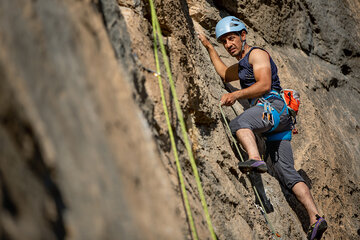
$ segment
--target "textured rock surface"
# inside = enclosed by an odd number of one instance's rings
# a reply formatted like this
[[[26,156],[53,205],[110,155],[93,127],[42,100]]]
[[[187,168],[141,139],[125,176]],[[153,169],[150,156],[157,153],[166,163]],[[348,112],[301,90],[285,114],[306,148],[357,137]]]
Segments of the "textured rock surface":
[[[124,68],[130,60],[124,58],[123,65],[118,64],[97,6],[85,1],[10,1],[0,1],[1,47],[0,53],[1,95],[0,117],[1,160],[1,239],[120,239],[143,239],[143,233],[150,239],[179,239],[182,235],[176,226],[178,221],[174,204],[167,199],[177,199],[159,155],[146,122],[132,97],[130,68]],[[124,48],[129,48],[129,41],[123,41]],[[127,32],[124,25],[117,30]]]
[[[178,186],[178,181],[156,78],[141,68],[155,69],[151,26],[148,1],[82,0],[78,1],[42,0],[35,1],[7,0],[0,2],[0,145],[0,198],[2,207],[0,213],[0,239],[191,239]],[[337,1],[260,1],[164,0],[155,2],[178,94],[185,117],[215,231],[219,239],[271,239],[271,233],[255,202],[255,196],[248,178],[240,173],[236,167],[238,161],[221,119],[218,104],[221,95],[228,90],[240,87],[238,83],[224,86],[214,70],[206,51],[197,38],[196,32],[203,32],[208,35],[227,65],[235,62],[213,38],[216,22],[230,13],[243,19],[249,30],[248,43],[266,48],[277,63],[283,87],[297,89],[301,94],[302,103],[298,121],[299,134],[293,138],[295,166],[307,180],[319,209],[329,222],[329,228],[323,239],[355,239],[359,238],[360,162],[360,88],[359,84],[360,72],[360,5],[357,0]],[[282,188],[274,177],[266,173],[258,181],[263,187],[275,210],[268,215],[275,229],[286,239],[305,239],[305,230],[308,225],[306,213],[291,194]],[[173,125],[176,130],[178,149],[195,221],[200,239],[210,239],[191,169],[179,129],[167,81],[164,80],[167,100]],[[229,120],[242,112],[245,102],[238,102],[233,107],[224,109]]]

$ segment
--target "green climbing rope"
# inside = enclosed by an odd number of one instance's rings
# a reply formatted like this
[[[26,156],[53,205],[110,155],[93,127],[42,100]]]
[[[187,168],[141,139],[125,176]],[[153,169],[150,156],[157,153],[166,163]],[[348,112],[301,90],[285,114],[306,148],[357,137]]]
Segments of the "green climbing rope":
[[[181,167],[178,156],[177,148],[176,147],[175,140],[171,124],[167,107],[163,86],[162,80],[160,72],[160,66],[157,47],[157,35],[155,30],[153,31],[154,43],[154,52],[156,63],[157,74],[155,74],[158,78],[159,88],[160,90],[162,103],[165,115],[166,121],[171,142],[172,149],[174,154],[180,185],[181,190],[184,202],[186,212],[190,227],[193,240],[198,240],[196,229],[192,215],[190,206],[185,186],[184,179],[182,172]],[[153,29],[156,29],[156,22],[154,19],[154,15],[152,15],[152,23]]]
[[[269,226],[272,233],[275,238],[276,239],[280,239],[280,235],[276,232],[275,231],[272,225],[270,220],[269,220],[267,215],[266,210],[261,199],[257,190],[255,186],[252,183],[252,186],[257,197],[260,203],[263,210],[264,216],[266,221]],[[236,141],[231,132],[231,130],[227,121],[226,118],[225,114],[220,103],[219,105],[220,111],[221,113],[230,136],[233,143],[234,144],[238,154],[239,155],[242,162],[244,162],[244,160],[240,151],[238,147],[237,141]]]
[[[155,56],[157,66],[157,70],[160,74],[159,60],[157,54],[157,39],[159,40],[159,44],[167,74],[170,86],[170,88],[174,101],[175,107],[183,136],[183,139],[189,156],[190,162],[198,189],[201,202],[203,208],[209,231],[213,240],[217,239],[212,225],[206,202],[197,168],[191,147],[184,120],[182,111],[177,96],[174,82],[173,81],[169,62],[163,42],[162,35],[159,23],[157,17],[154,5],[152,0],[149,0],[151,10],[151,14],[153,23]],[[196,232],[195,226],[191,214],[190,206],[188,202],[186,193],[183,182],[182,191],[184,198],[185,205],[187,213],[191,228],[193,238],[198,239]],[[173,146],[175,145],[174,137],[172,131],[169,130],[170,137],[172,137],[171,141]],[[181,173],[180,163],[179,165],[178,157],[176,155],[176,164],[179,172]],[[165,110],[166,104],[165,99],[162,92],[162,101]],[[167,119],[168,127],[171,127],[169,119]],[[162,90],[162,83],[163,82],[159,81],[159,85],[161,85]],[[161,77],[158,73],[158,79]],[[168,114],[164,113],[168,116]]]

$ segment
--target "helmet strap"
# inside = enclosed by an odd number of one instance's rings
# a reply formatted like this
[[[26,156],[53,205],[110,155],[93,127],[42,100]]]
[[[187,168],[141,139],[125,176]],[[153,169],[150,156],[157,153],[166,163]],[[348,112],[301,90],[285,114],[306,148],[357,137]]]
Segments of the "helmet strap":
[[[239,36],[242,43],[242,45],[240,53],[241,55],[244,50],[245,45],[246,43],[246,39],[243,41],[241,38],[241,33],[242,31],[238,32],[237,32]]]
[[[241,55],[244,50],[245,44],[246,44],[246,40],[242,41],[241,39],[242,43],[241,52]]]

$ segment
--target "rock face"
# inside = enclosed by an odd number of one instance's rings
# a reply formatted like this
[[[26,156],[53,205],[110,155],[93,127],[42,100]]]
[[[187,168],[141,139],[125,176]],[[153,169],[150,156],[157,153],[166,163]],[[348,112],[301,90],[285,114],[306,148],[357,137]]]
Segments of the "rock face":
[[[143,233],[150,239],[179,239],[182,235],[176,224],[180,221],[176,215],[176,204],[167,200],[177,198],[158,152],[147,123],[132,98],[131,69],[126,55],[116,55],[109,40],[98,4],[81,1],[21,1],[1,1],[1,43],[3,47],[0,52],[1,79],[1,125],[0,129],[1,149],[1,239],[120,239],[143,239]],[[124,21],[118,28],[119,33],[126,33]],[[128,40],[121,43],[130,50]],[[123,60],[121,64],[116,60],[116,56]]]
[[[0,239],[191,239],[180,191],[174,158],[172,153],[156,77],[143,69],[155,69],[150,10],[147,1],[95,0],[91,1],[49,0],[2,0],[0,4],[0,147]],[[299,135],[295,135],[292,142],[296,168],[305,179],[310,187],[320,212],[328,219],[329,227],[323,239],[358,239],[360,232],[360,180],[360,84],[360,5],[357,0],[337,1],[259,1],[163,0],[155,3],[179,98],[186,122],[215,232],[219,239],[271,239],[272,235],[259,208],[249,179],[236,168],[239,157],[235,152],[220,114],[218,103],[222,94],[239,87],[238,83],[224,85],[216,73],[206,52],[197,37],[197,32],[204,32],[214,44],[226,64],[236,63],[214,39],[214,26],[223,16],[234,15],[244,20],[249,30],[247,43],[267,48],[277,65],[283,88],[294,88],[300,92],[302,102],[298,120]],[[285,239],[305,239],[308,225],[306,213],[290,192],[280,186],[277,179],[267,173],[253,179],[274,208],[268,215],[274,228]],[[192,171],[185,149],[167,81],[164,79],[166,96],[194,219],[200,239],[210,239]],[[243,111],[244,102],[238,102],[233,107],[224,109],[229,121]]]

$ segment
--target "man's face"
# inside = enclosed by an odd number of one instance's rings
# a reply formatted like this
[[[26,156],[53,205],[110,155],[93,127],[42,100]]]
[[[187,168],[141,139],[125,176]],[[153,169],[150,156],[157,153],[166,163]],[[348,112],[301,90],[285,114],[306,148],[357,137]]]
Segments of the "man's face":
[[[220,38],[220,41],[231,56],[235,57],[241,54],[241,50],[242,44],[240,36],[236,33],[232,32],[226,34]]]

